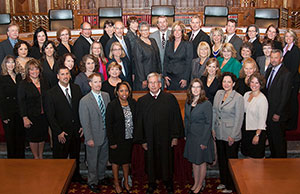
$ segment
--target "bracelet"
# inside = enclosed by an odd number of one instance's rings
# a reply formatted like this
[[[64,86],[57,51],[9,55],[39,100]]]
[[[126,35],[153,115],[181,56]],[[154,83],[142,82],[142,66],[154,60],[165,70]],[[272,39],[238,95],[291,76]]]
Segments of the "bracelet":
[[[254,135],[258,137],[261,135],[259,134]]]

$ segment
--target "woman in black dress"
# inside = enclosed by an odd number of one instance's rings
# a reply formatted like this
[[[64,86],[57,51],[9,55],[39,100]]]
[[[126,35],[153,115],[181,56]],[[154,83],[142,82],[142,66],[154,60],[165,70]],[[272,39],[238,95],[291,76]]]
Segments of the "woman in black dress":
[[[26,130],[27,138],[29,142],[31,150],[33,154],[35,159],[43,159],[43,154],[44,144],[47,137],[48,126],[46,117],[44,113],[44,98],[49,86],[41,76],[42,68],[38,60],[34,59],[30,59],[26,64],[25,71],[26,78],[20,82],[18,89],[18,100],[20,111],[21,116],[23,119],[23,123]]]
[[[56,85],[57,85],[58,81],[57,76],[58,64],[56,46],[55,48],[55,43],[51,41],[46,41],[43,46],[42,48],[43,56],[40,61],[43,69],[43,77],[49,84],[50,88],[51,88]]]
[[[244,59],[244,63],[242,69],[241,69],[239,78],[238,78],[234,88],[236,92],[240,93],[243,96],[245,93],[246,92],[251,90],[248,84],[249,83],[248,80],[251,75],[256,72],[259,72],[259,70],[256,63],[254,59],[250,58],[249,58],[245,60]]]
[[[185,33],[185,25],[181,21],[177,21],[172,25],[172,29],[171,34],[167,42],[165,51],[163,75],[165,77],[165,81],[168,90],[186,90],[189,83],[189,79],[191,70],[191,65],[193,57],[193,44],[188,41],[188,37]]]
[[[61,27],[57,32],[57,40],[59,41],[59,45],[57,47],[57,55],[60,57],[67,53],[71,53],[72,51],[72,47],[73,47],[69,42],[71,36],[71,32],[69,28],[65,27]]]
[[[214,97],[216,93],[220,88],[221,90],[221,85],[220,81],[221,73],[218,60],[215,58],[210,58],[207,62],[203,76],[200,78],[204,86],[204,88],[206,96],[211,103],[213,103]]]
[[[140,37],[141,38],[136,40],[136,44],[134,48],[133,54],[135,63],[135,72],[134,89],[137,90],[147,90],[147,75],[152,72],[162,73],[161,72],[161,64],[160,60],[159,49],[155,40],[151,38],[149,38],[150,34],[150,27],[148,23],[146,22],[141,22],[139,26],[139,30],[141,35]]]
[[[30,56],[34,58],[39,60],[43,55],[42,48],[45,41],[48,41],[48,38],[46,30],[41,27],[40,27],[35,30],[33,38],[33,46],[31,48]]]
[[[191,189],[191,193],[200,193],[205,189],[202,185],[204,180],[205,180],[206,174],[207,163],[212,163],[214,160],[214,142],[212,136],[212,104],[210,103],[205,95],[203,84],[198,77],[192,80],[190,85],[187,91],[187,101],[185,105],[185,132],[186,142],[184,150],[184,157],[188,159],[192,163],[194,179],[194,184]]]
[[[115,93],[115,89],[118,83],[122,82],[122,81],[119,77],[122,70],[122,69],[121,65],[115,62],[111,62],[108,67],[107,69],[109,76],[108,80],[107,80],[103,82],[101,90],[106,92],[109,94],[110,98],[111,101],[115,99],[116,98]]]
[[[284,55],[283,59],[283,63],[286,68],[291,72],[292,82],[292,87],[290,99],[289,103],[290,107],[290,118],[287,123],[286,128],[287,129],[292,130],[297,129],[298,119],[298,112],[299,106],[298,101],[299,81],[300,83],[299,75],[300,53],[300,51],[297,45],[298,45],[298,38],[296,33],[292,29],[288,29],[284,35],[285,44],[283,55]]]
[[[17,99],[17,89],[18,85],[22,79],[21,75],[15,72],[16,65],[15,60],[13,56],[8,55],[4,59],[1,65],[2,69],[0,80],[0,115],[5,133],[5,137],[7,146],[7,158],[25,158],[24,148],[25,150],[25,132],[22,121],[19,111]]]
[[[260,44],[260,39],[259,28],[254,24],[250,24],[252,25],[249,25],[246,31],[246,38],[247,42],[251,43],[253,46],[253,50],[252,57],[255,61],[256,59],[256,58],[263,55],[262,46],[261,42]]]
[[[129,165],[131,162],[132,142],[134,126],[136,105],[136,101],[132,97],[131,89],[130,85],[126,82],[122,82],[116,85],[116,94],[117,98],[110,102],[107,107],[106,112],[106,125],[107,135],[109,143],[109,160],[112,164],[113,175],[114,177],[114,182],[116,193],[122,193],[122,189],[119,183],[118,173],[120,164],[123,168],[124,180],[124,186],[128,193],[131,193],[128,183],[129,169]]]
[[[281,40],[279,32],[279,29],[272,24],[268,26],[266,30],[266,37],[265,35],[264,39],[268,39],[273,40],[274,48],[276,49],[280,49],[282,51],[283,49]]]

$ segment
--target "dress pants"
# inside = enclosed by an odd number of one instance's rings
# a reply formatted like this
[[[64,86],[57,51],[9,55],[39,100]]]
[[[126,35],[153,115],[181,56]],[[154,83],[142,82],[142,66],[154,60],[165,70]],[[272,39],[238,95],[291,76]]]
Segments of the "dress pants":
[[[271,158],[286,158],[287,156],[287,143],[285,137],[285,131],[282,127],[280,122],[274,122],[273,120],[269,119],[267,121],[267,137],[269,141],[270,148],[271,154]]]
[[[3,122],[2,122],[5,133],[5,137],[7,146],[7,158],[25,158],[25,128],[24,128],[22,119],[19,114],[16,113],[9,118],[9,122],[7,124]]]
[[[53,136],[53,158],[58,159],[67,159],[68,157],[71,159],[76,159],[76,167],[73,178],[74,177],[76,177],[80,176],[79,170],[80,171],[79,165],[80,163],[79,159],[80,155],[80,138],[78,134],[78,136],[70,135],[66,136],[65,135],[66,141],[64,144],[62,144],[58,142],[58,138],[57,136]]]
[[[220,174],[221,183],[225,185],[226,187],[226,189],[233,190],[234,190],[234,184],[229,169],[229,163],[228,159],[233,158],[238,158],[238,151],[240,142],[234,142],[233,145],[229,146],[227,141],[221,140],[216,140],[217,152],[218,158],[218,162]]]
[[[105,172],[108,159],[108,139],[106,138],[103,143],[102,145],[96,145],[93,147],[86,145],[87,160],[88,166],[88,183],[89,185],[94,184],[98,184],[98,180],[100,180],[104,179],[105,175]]]

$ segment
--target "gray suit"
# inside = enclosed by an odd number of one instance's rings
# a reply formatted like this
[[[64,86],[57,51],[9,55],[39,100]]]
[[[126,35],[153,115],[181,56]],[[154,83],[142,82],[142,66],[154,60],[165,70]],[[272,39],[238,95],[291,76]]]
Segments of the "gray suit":
[[[234,47],[237,53],[237,54],[236,58],[239,62],[242,58],[240,54],[240,49],[243,43],[242,39],[238,37],[235,33],[229,41],[229,43],[231,43]]]
[[[242,96],[234,90],[233,90],[223,103],[222,104],[223,97],[224,99],[225,91],[223,90],[219,90],[216,94],[214,99],[213,108],[213,120],[212,127],[214,131],[215,129],[217,139],[220,140],[228,141],[228,136],[232,137],[235,141],[235,142],[240,140],[241,138],[241,129],[243,121],[244,113],[244,100]]]
[[[150,38],[156,39],[155,40],[158,46],[160,55],[161,67],[161,69],[162,67],[161,72],[163,72],[163,66],[164,58],[165,50],[168,38],[170,36],[171,32],[172,31],[168,30],[166,32],[167,36],[165,44],[165,45],[164,49],[162,46],[162,42],[160,32],[159,30],[156,31],[151,34],[150,33]]]
[[[98,180],[103,179],[105,174],[106,164],[108,160],[108,138],[107,140],[105,125],[101,113],[100,109],[96,100],[92,92],[91,91],[80,100],[79,109],[79,113],[81,125],[82,125],[85,138],[85,145],[90,140],[94,140],[94,147],[86,146],[87,157],[88,167],[88,185],[94,184],[98,184]],[[106,107],[110,101],[110,98],[108,93],[101,91],[101,95]]]
[[[262,56],[257,57],[256,61],[258,66],[260,70],[260,72],[264,77],[265,75],[267,70],[265,70],[265,64],[266,58],[264,55]],[[270,63],[268,68],[272,66],[271,65]]]

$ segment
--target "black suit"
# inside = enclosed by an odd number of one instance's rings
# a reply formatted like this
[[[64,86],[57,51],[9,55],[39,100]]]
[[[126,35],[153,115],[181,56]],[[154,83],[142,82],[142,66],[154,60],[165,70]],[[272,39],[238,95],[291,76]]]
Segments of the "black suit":
[[[298,103],[298,99],[299,81],[300,83],[298,68],[299,70],[300,58],[300,52],[298,46],[294,45],[293,45],[292,49],[285,54],[283,60],[284,65],[291,73],[292,84],[291,95],[289,102],[290,117],[287,123],[286,128],[292,130],[297,129],[298,119],[298,110],[299,106]]]
[[[259,40],[259,37],[257,37],[252,43],[253,46],[252,57],[255,61],[257,57],[265,55],[264,54],[262,49],[262,45]]]
[[[47,140],[48,134],[48,124],[44,113],[45,101],[45,95],[49,87],[49,86],[45,79],[40,79],[40,92],[38,89],[33,83],[26,80],[21,81],[18,87],[18,100],[20,112],[21,117],[28,117],[31,122],[33,123],[29,129],[26,129],[27,137],[28,141],[36,143],[41,142]]]
[[[193,59],[198,58],[197,49],[200,42],[203,41],[207,42],[210,46],[211,44],[210,37],[203,31],[200,29],[199,33],[198,33],[195,38],[194,36],[192,43],[193,43]],[[191,30],[188,34],[189,40],[192,34],[192,31]]]
[[[10,42],[9,39],[7,39],[3,41],[0,44],[0,64],[1,64],[3,60],[7,55],[11,55],[15,57],[16,57],[13,52],[13,47]],[[1,65],[0,67],[0,73],[2,70]]]
[[[79,86],[75,84],[70,84],[72,106],[69,104],[64,91],[63,92],[59,85],[54,86],[53,88],[49,90],[46,96],[46,109],[45,109],[50,126],[52,130],[53,146],[53,158],[66,158],[69,156],[76,159],[76,164],[77,164],[74,176],[79,176],[79,164],[80,142],[80,136],[79,131],[81,126],[80,123],[78,110],[79,106],[79,102],[82,96]],[[58,140],[58,135],[62,133],[63,132],[69,134],[65,137],[67,141],[62,145]]]
[[[62,43],[59,43],[58,47],[57,45],[57,53],[59,57],[62,57],[64,54],[69,53],[70,53],[70,52]],[[71,53],[73,49],[73,46],[69,44],[70,48],[71,48]]]
[[[193,49],[192,43],[188,41],[181,41],[175,52],[174,49],[174,41],[167,41],[165,52],[164,63],[163,76],[167,76],[171,79],[170,82],[170,86],[167,88],[170,90],[184,90],[188,87],[182,88],[181,88],[179,83],[182,79],[187,81],[187,86],[189,85],[189,81],[192,63],[193,53],[192,49]]]
[[[9,75],[0,75],[0,114],[2,121],[3,126],[5,133],[5,137],[7,145],[7,158],[25,158],[25,131],[23,125],[22,119],[19,113],[19,109],[17,99],[17,88],[18,84],[22,79],[21,75],[17,73],[16,78],[16,84]],[[8,121],[8,123],[3,123],[4,119]]]
[[[106,58],[110,59],[109,58],[110,48],[113,42],[117,42],[118,40],[114,34],[112,38],[110,38],[110,39],[107,43],[105,47],[105,54]],[[126,56],[131,63],[132,57],[131,47],[129,39],[125,36],[123,36],[123,38],[125,42],[127,48],[128,56],[126,55]],[[123,49],[125,53],[126,54],[124,47]]]
[[[73,53],[76,57],[76,65],[79,65],[81,60],[82,60],[82,57],[85,56],[85,55],[90,53],[90,48],[91,44],[87,41],[85,37],[82,36],[84,35],[80,35],[78,39],[75,42],[73,46],[73,50],[72,51]],[[92,39],[91,37],[92,41],[95,41]]]
[[[40,60],[42,57],[44,55],[40,52],[40,48],[36,46],[32,46],[30,50],[30,54],[29,55],[34,58],[38,60]]]
[[[291,73],[282,65],[279,69],[275,76],[273,74],[273,80],[269,88],[265,89],[265,93],[267,97],[269,105],[268,109],[267,124],[267,133],[270,145],[271,157],[276,158],[283,158],[287,157],[287,147],[285,137],[285,131],[281,124],[286,120],[287,101],[288,102],[290,95],[291,77]],[[272,121],[272,118],[274,114],[281,116],[279,122]],[[267,81],[273,68],[269,68],[266,73],[266,79]]]

